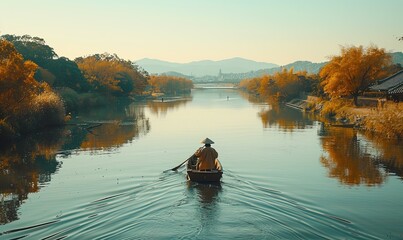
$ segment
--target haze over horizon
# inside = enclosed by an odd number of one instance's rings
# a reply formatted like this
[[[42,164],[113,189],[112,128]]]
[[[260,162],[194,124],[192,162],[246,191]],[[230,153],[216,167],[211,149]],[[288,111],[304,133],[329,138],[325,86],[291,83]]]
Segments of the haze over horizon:
[[[397,0],[354,0],[334,0],[324,1],[318,0],[300,1],[296,0],[276,1],[267,0],[233,1],[158,0],[142,1],[135,0],[107,1],[86,0],[54,1],[50,0],[36,1],[23,0],[19,1],[3,0],[0,18],[0,34],[30,35],[44,38],[47,44],[52,47],[58,55],[73,59],[77,57],[106,52],[115,53],[120,57],[134,61],[145,58],[155,59],[178,63],[188,63],[194,61],[211,60],[216,61],[238,57],[256,61],[283,65],[302,60],[317,62],[327,61],[329,56],[339,54],[340,46],[359,45],[368,46],[372,44],[392,52],[402,52],[403,42],[397,39],[403,35],[401,28],[403,1]]]

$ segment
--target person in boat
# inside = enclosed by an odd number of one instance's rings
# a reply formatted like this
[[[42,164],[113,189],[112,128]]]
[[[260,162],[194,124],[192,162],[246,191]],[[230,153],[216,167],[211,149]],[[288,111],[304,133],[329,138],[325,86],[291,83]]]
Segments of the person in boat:
[[[221,170],[221,166],[217,158],[218,158],[218,154],[216,150],[210,146],[212,145],[210,144],[214,144],[214,143],[211,139],[207,138],[200,142],[205,144],[205,145],[197,150],[194,154],[197,158],[196,169],[199,170],[213,170],[218,169],[216,170]]]

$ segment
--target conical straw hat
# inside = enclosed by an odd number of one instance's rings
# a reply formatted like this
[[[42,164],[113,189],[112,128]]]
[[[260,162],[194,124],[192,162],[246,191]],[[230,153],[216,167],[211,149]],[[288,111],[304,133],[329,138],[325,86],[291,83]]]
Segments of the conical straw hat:
[[[207,138],[205,138],[205,139],[201,141],[201,143],[206,144],[214,144],[214,143],[211,139]]]

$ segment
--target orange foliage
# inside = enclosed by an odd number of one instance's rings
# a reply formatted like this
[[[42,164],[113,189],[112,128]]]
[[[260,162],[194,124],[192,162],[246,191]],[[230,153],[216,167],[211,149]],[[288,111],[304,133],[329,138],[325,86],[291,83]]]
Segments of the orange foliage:
[[[284,68],[282,71],[274,73],[273,75],[265,75],[261,77],[251,79],[247,79],[240,82],[239,87],[251,93],[259,94],[263,98],[267,98],[272,99],[278,101],[285,100],[289,100],[293,98],[298,97],[301,92],[317,90],[313,88],[315,82],[318,82],[318,79],[313,75],[309,75],[305,72],[300,72],[294,73],[292,68],[288,70]]]
[[[193,87],[193,83],[191,80],[184,78],[180,77],[170,76],[160,75],[162,76],[150,76],[150,78],[148,81],[149,85],[152,87],[154,92],[160,92],[172,95],[189,92]]]
[[[390,55],[385,52],[385,49],[372,46],[364,49],[361,45],[358,47],[341,47],[341,56],[335,56],[331,58],[330,62],[323,67],[320,72],[320,76],[323,80],[324,91],[332,97],[347,96],[352,96],[356,98],[360,93],[366,89],[369,85],[377,80],[385,77],[389,74],[388,70],[392,64]]]
[[[18,53],[12,44],[7,41],[0,39],[0,112],[0,119],[11,115],[20,110],[28,103],[30,102],[34,94],[38,93],[43,85],[34,80],[34,75],[38,65],[30,61],[24,61],[22,55]]]
[[[168,100],[169,101],[165,100],[164,102],[160,101],[149,101],[148,100],[147,105],[151,112],[157,115],[166,115],[170,109],[171,110],[176,109],[184,106],[191,100],[187,98],[180,98],[182,99]]]
[[[321,138],[323,148],[328,154],[328,156],[322,156],[320,162],[329,169],[329,176],[331,177],[338,178],[341,183],[349,185],[357,185],[361,184],[372,185],[378,185],[383,183],[387,176],[376,164],[375,159],[366,150],[365,146],[361,146],[357,136],[356,130],[350,129],[332,129],[329,136]]]
[[[11,137],[16,133],[22,133],[34,130],[49,125],[56,125],[61,123],[64,118],[64,107],[60,97],[53,92],[47,83],[39,83],[34,79],[34,75],[37,68],[36,64],[30,61],[24,61],[22,55],[18,53],[11,43],[0,39],[0,132],[0,140]]]
[[[79,68],[83,71],[84,75],[95,90],[112,94],[121,93],[129,94],[131,93],[138,94],[142,93],[146,85],[147,75],[145,72],[141,72],[136,65],[129,61],[124,60],[115,55],[105,54],[98,54],[82,58],[77,58],[76,61]]]

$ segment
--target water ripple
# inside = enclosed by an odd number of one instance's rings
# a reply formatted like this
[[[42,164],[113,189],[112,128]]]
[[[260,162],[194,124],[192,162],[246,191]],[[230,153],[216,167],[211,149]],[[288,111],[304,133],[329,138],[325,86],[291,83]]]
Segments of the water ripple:
[[[40,224],[6,231],[0,234],[9,238],[62,239],[66,238],[81,239],[214,239],[222,238],[235,239],[378,239],[359,229],[349,220],[318,208],[308,201],[303,201],[271,188],[242,177],[230,171],[226,171],[221,185],[207,185],[193,184],[186,181],[184,172],[162,173],[152,181],[139,185],[127,185],[118,190],[112,190],[100,198],[75,207],[57,218]]]

